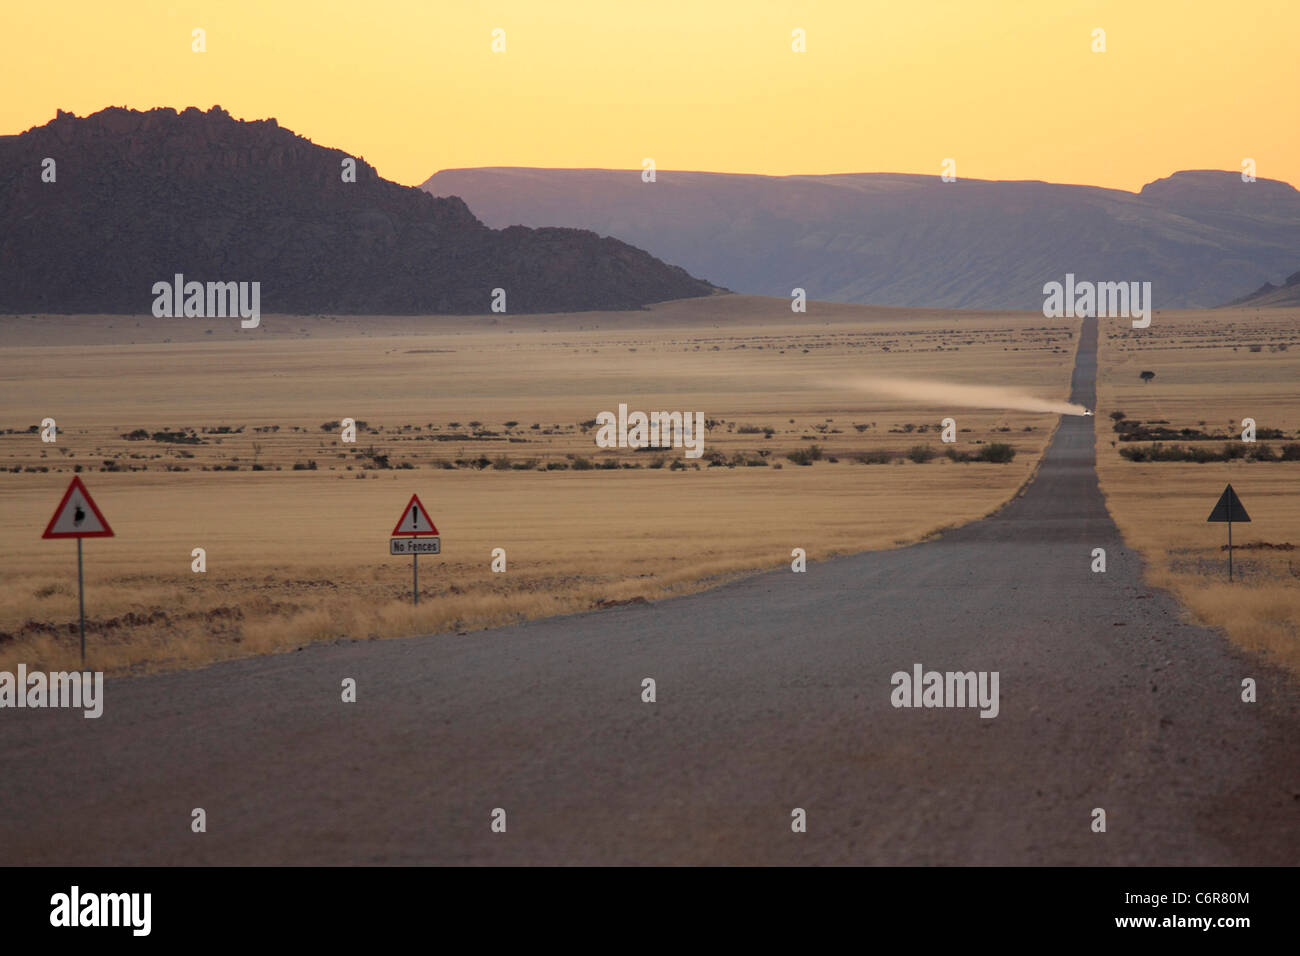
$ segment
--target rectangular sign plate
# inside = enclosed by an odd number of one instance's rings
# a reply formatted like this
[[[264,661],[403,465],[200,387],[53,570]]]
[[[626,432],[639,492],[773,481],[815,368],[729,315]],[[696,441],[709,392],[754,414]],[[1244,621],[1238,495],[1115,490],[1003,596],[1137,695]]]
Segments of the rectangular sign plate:
[[[409,538],[390,538],[390,555],[427,554],[440,554],[440,537]]]

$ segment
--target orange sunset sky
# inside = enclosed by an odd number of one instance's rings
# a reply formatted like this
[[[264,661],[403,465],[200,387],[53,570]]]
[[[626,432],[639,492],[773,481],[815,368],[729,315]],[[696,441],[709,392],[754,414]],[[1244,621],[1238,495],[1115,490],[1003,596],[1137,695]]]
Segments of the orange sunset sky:
[[[1195,0],[1122,0],[1115,2],[976,0],[799,2],[683,0],[358,2],[274,0],[131,2],[9,3],[0,35],[0,133],[16,133],[51,120],[59,107],[83,115],[111,105],[139,108],[221,105],[239,119],[271,118],[318,143],[363,156],[388,178],[414,186],[442,168],[496,165],[638,169],[651,156],[659,168],[774,174],[879,171],[938,173],[943,158],[953,157],[961,178],[1036,179],[1131,189],[1182,168],[1240,169],[1245,156],[1257,161],[1257,176],[1300,184],[1300,131],[1293,98],[1300,89],[1300,1],[1266,0],[1236,4]],[[206,53],[192,52],[192,29],[206,30]],[[806,53],[791,52],[793,29],[806,31]],[[1092,53],[1093,29],[1105,29],[1106,53]],[[505,30],[506,52],[491,51],[493,29]]]

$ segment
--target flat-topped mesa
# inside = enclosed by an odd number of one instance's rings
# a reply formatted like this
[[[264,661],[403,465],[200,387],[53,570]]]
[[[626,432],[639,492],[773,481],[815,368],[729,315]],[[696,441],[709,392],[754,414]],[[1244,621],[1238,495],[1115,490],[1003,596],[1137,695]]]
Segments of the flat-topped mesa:
[[[713,294],[716,288],[623,242],[575,229],[488,229],[458,197],[439,197],[383,179],[362,157],[318,145],[269,119],[244,121],[215,106],[208,110],[161,108],[143,111],[112,107],[82,118],[61,110],[50,123],[0,140],[0,312],[61,313],[150,313],[154,284],[179,273],[205,280],[260,282],[264,313],[482,314],[503,300],[508,313],[638,308],[653,302]]]

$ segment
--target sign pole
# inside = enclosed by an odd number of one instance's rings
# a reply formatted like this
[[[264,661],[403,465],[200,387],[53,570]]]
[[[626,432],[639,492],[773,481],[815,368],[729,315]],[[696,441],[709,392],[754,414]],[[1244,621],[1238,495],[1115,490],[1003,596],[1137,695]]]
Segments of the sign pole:
[[[82,553],[82,539],[78,536],[77,541],[78,563],[78,574],[80,617],[81,663],[83,671],[85,668],[86,649],[85,638],[84,593],[83,558]]]
[[[1228,558],[1229,580],[1231,584],[1233,577],[1232,552],[1232,522],[1230,516],[1227,523],[1228,529]]]
[[[413,605],[418,606],[418,553],[413,552],[412,556],[413,562]]]

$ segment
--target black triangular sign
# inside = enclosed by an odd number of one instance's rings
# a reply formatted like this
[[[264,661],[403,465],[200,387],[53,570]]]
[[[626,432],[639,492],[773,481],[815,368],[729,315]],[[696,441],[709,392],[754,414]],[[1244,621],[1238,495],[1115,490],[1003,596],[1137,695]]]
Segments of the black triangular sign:
[[[1232,485],[1228,484],[1207,521],[1212,522],[1250,522],[1251,519],[1233,490]]]

